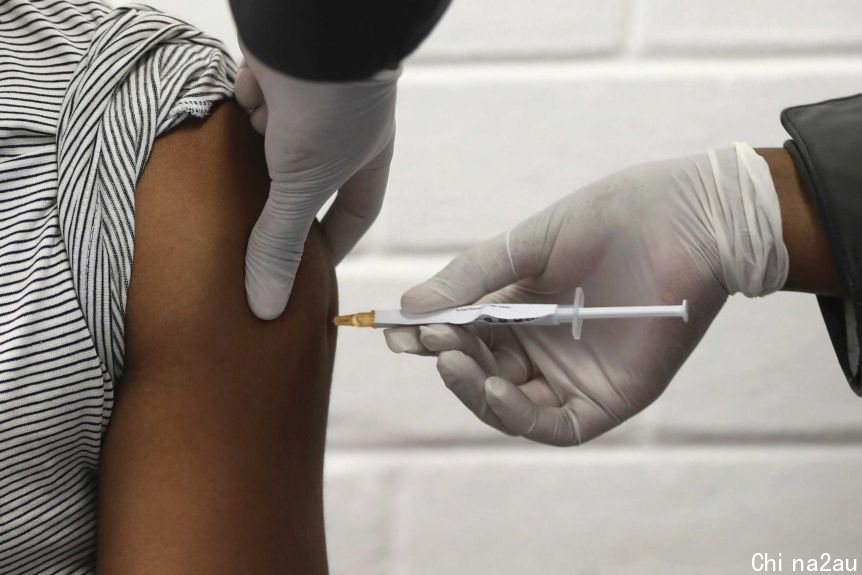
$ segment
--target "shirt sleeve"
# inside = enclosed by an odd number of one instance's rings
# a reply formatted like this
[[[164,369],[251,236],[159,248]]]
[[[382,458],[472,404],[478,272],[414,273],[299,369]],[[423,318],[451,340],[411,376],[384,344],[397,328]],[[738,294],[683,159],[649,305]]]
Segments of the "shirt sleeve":
[[[394,68],[424,40],[439,21],[451,0],[376,0],[368,2],[353,0],[229,0],[241,40],[255,56],[273,68],[302,79],[318,81],[348,81],[365,79],[386,68]]]
[[[860,319],[862,311],[862,160],[859,155],[862,150],[862,94],[813,104],[792,107],[782,111],[781,120],[792,139],[784,143],[809,192],[814,198],[846,297],[842,298],[818,296],[817,300],[840,365],[851,387],[857,395],[861,395],[859,342],[862,337],[862,323]]]

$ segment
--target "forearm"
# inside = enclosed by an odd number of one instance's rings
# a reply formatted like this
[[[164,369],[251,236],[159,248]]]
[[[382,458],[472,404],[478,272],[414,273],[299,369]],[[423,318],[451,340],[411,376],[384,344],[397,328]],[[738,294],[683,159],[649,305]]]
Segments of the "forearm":
[[[756,150],[768,163],[780,204],[782,221],[783,239],[789,253],[789,274],[783,290],[804,292],[841,297],[843,291],[838,278],[832,254],[816,207],[802,181],[788,152],[782,148],[760,148]]]

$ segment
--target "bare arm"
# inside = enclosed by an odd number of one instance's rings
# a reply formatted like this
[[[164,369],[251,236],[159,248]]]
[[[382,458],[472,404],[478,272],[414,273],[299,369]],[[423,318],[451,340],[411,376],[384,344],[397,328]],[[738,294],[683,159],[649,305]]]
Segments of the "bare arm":
[[[326,421],[335,336],[329,320],[337,311],[335,276],[316,224],[310,233],[292,297],[282,317],[270,322],[259,321],[248,308],[244,288],[244,258],[247,238],[266,199],[268,183],[262,143],[234,101],[220,105],[208,119],[188,121],[157,141],[137,190],[135,256],[126,317],[126,375],[119,388],[115,409],[103,446],[100,471],[98,571],[101,575],[285,573],[327,573],[322,506],[322,472]]]

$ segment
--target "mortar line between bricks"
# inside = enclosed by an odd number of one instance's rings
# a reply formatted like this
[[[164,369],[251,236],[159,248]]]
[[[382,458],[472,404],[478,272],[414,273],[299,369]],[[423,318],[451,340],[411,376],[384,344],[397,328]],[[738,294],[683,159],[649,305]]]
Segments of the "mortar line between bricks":
[[[691,446],[680,449],[660,449],[582,450],[534,449],[521,448],[495,451],[478,449],[451,450],[441,449],[420,451],[411,449],[391,450],[377,450],[331,451],[326,455],[325,473],[337,473],[346,469],[360,469],[362,465],[384,466],[402,474],[407,473],[416,463],[432,465],[453,466],[465,465],[474,467],[494,463],[525,463],[563,462],[574,465],[589,465],[599,462],[628,462],[649,461],[656,459],[686,461],[696,464],[709,464],[732,461],[757,461],[762,463],[792,459],[843,461],[852,458],[862,458],[862,444],[825,447],[821,446],[792,446],[765,448],[761,446],[704,448]],[[392,523],[395,530],[399,529],[398,512],[396,508]],[[394,572],[400,575],[396,565],[397,561],[392,563]],[[393,546],[392,550],[396,556],[398,551]]]
[[[626,31],[622,54],[623,59],[628,60],[634,60],[640,58],[644,50],[645,38],[647,6],[645,0],[630,0],[627,7],[627,14]]]
[[[765,74],[769,76],[783,76],[789,72],[812,71],[819,73],[857,71],[862,63],[862,55],[858,50],[828,54],[789,53],[784,55],[763,54],[759,55],[715,55],[696,57],[688,55],[660,55],[634,59],[614,58],[585,60],[569,59],[552,59],[465,61],[456,61],[434,64],[412,63],[406,67],[401,82],[405,87],[427,83],[449,83],[460,80],[471,82],[540,78],[566,80],[580,77],[625,74],[630,77],[673,76],[709,76],[723,72]]]
[[[408,504],[410,497],[408,484],[403,477],[405,470],[401,469],[395,476],[394,485],[395,489],[389,493],[394,493],[391,504],[393,512],[390,528],[391,554],[392,559],[389,564],[391,575],[407,575],[409,571],[409,565],[405,565],[405,558],[408,554],[403,551],[410,541],[406,536],[407,530],[404,525],[409,525],[410,521],[409,517],[405,517],[404,510],[408,508]]]
[[[586,446],[557,449],[539,445],[533,446],[492,444],[435,445],[422,443],[394,445],[351,445],[327,446],[326,452],[333,454],[376,453],[396,454],[404,452],[419,453],[463,453],[480,451],[490,453],[523,452],[533,450],[546,453],[551,452],[594,453],[648,452],[656,451],[679,452],[693,450],[709,451],[714,450],[773,450],[780,451],[798,449],[808,450],[833,449],[839,450],[854,449],[862,449],[862,432],[840,440],[824,440],[752,441],[748,440],[734,441],[728,438],[717,438],[713,441],[687,442],[675,442]]]
[[[539,53],[483,55],[456,57],[424,57],[409,62],[407,70],[416,71],[478,67],[494,68],[550,65],[562,65],[583,66],[609,64],[636,64],[641,65],[679,63],[710,63],[777,62],[812,62],[858,60],[862,43],[844,45],[800,47],[791,46],[762,48],[752,47],[736,47],[712,48],[705,46],[671,46],[655,45],[651,47],[644,47],[635,40],[627,40],[621,49],[583,53],[557,52],[548,51]]]
[[[603,48],[594,50],[560,51],[550,50],[515,52],[502,51],[495,54],[483,54],[466,52],[455,56],[424,56],[418,57],[414,60],[409,60],[409,68],[461,66],[474,64],[481,65],[503,65],[512,63],[525,64],[540,62],[558,62],[562,61],[583,62],[608,62],[618,60],[624,55],[620,48]]]
[[[399,547],[403,531],[400,527],[401,515],[403,506],[401,502],[405,491],[402,476],[403,471],[394,466],[390,466],[387,470],[384,481],[388,492],[396,495],[387,500],[386,525],[385,569],[388,575],[397,575],[400,571],[400,559],[401,555]]]

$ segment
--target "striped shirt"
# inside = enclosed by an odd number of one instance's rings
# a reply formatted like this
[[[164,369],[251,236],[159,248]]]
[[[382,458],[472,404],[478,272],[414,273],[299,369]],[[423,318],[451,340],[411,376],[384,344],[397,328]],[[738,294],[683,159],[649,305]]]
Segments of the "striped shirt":
[[[114,9],[97,0],[0,0],[0,572],[4,575],[55,573],[95,574],[98,463],[102,436],[111,418],[114,395],[123,374],[123,326],[134,244],[134,191],[156,137],[191,116],[206,117],[213,102],[231,97],[236,68],[223,44],[182,21],[137,3]]]

